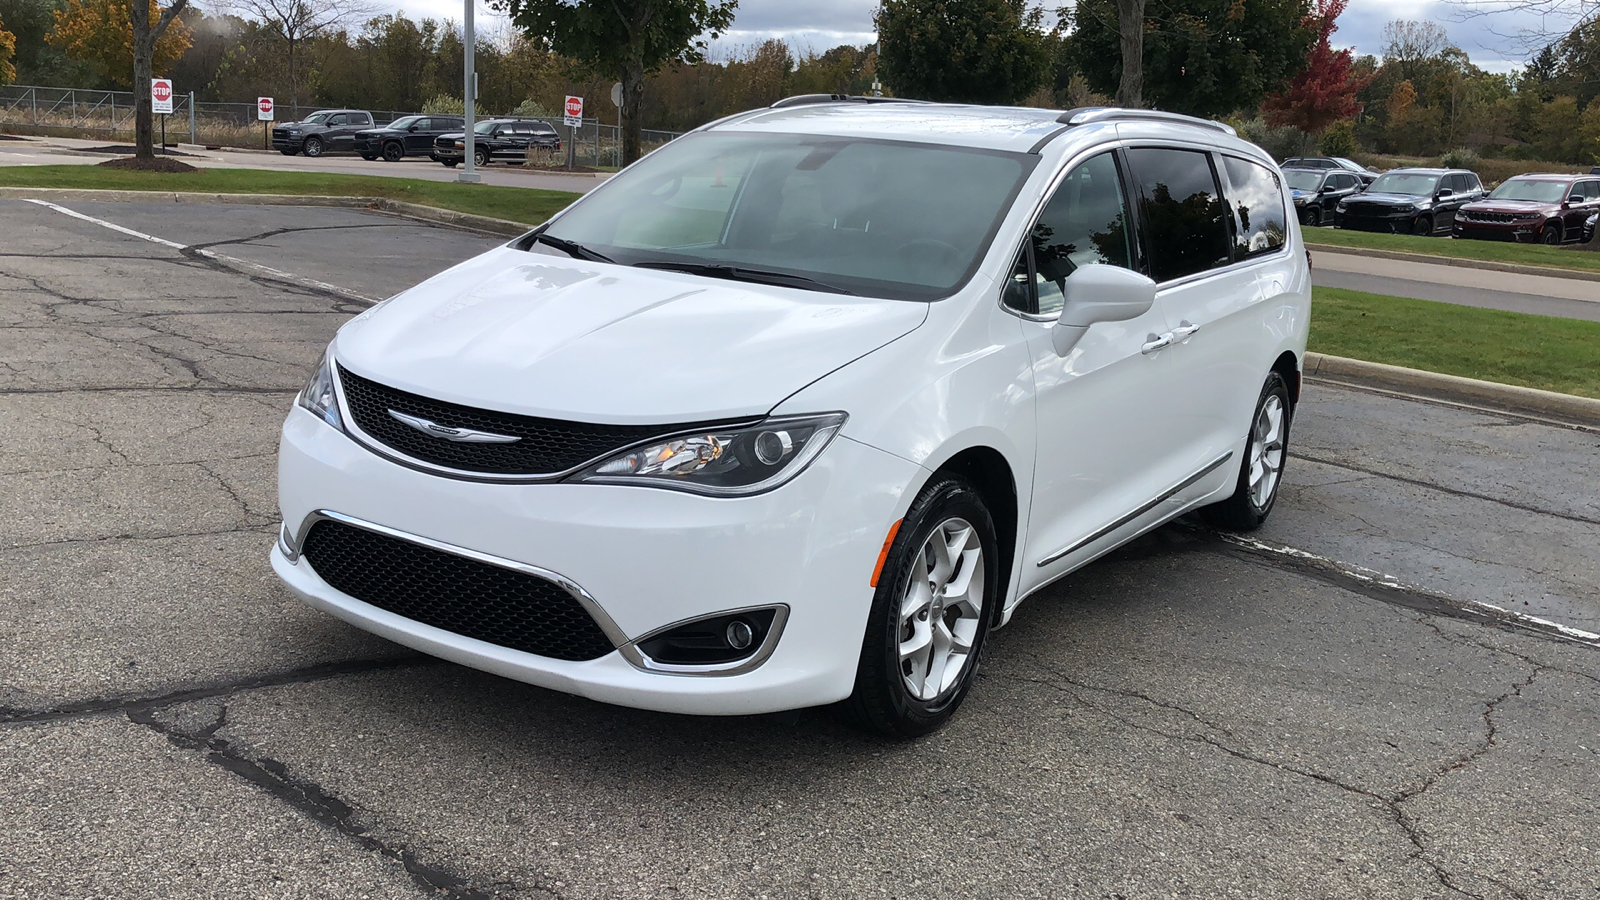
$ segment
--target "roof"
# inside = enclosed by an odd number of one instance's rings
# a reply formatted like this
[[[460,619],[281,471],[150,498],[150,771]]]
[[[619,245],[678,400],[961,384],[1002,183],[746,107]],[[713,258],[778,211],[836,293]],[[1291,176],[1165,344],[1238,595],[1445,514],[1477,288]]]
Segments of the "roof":
[[[1067,127],[1057,120],[1061,112],[1041,109],[929,103],[866,103],[845,101],[812,103],[765,109],[737,116],[712,126],[715,130],[760,133],[808,134],[928,142],[1026,153],[1042,139]]]
[[[1588,175],[1568,173],[1526,173],[1521,175],[1513,176],[1506,180],[1553,181],[1565,182],[1580,179],[1588,179],[1594,176]]]
[[[1461,169],[1414,167],[1408,167],[1394,169],[1383,174],[1394,174],[1398,173],[1405,174],[1439,175],[1465,173],[1463,174],[1473,174],[1469,170]]]

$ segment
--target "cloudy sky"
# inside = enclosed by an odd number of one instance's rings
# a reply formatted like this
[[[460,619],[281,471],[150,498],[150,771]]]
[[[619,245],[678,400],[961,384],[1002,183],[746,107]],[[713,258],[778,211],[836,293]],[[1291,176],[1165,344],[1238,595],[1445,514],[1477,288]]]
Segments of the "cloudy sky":
[[[1454,42],[1466,51],[1479,66],[1498,72],[1518,66],[1524,58],[1516,41],[1509,37],[1524,27],[1537,27],[1537,21],[1528,22],[1510,14],[1463,20],[1454,7],[1443,0],[1351,0],[1333,40],[1338,46],[1353,46],[1358,53],[1380,53],[1382,46],[1382,27],[1388,21],[1399,18],[1436,21],[1447,30]],[[734,31],[718,43],[724,51],[775,37],[783,38],[802,51],[807,49],[824,50],[842,43],[867,44],[875,39],[870,18],[878,0],[740,0]],[[462,19],[464,0],[379,0],[416,17]],[[475,0],[481,28],[491,31],[503,25],[483,0]],[[1044,5],[1054,7],[1059,3],[1052,0]]]

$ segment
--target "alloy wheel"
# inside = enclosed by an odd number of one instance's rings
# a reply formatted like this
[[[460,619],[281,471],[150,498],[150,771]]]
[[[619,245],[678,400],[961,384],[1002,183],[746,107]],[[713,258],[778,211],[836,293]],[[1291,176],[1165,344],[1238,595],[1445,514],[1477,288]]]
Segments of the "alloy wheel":
[[[322,140],[313,137],[307,140],[304,144],[303,151],[305,156],[314,158],[322,156],[323,148]]]
[[[383,157],[386,161],[393,162],[401,160],[405,156],[403,147],[397,142],[392,142],[383,146]]]
[[[932,531],[916,557],[900,603],[898,623],[898,655],[902,680],[908,693],[917,700],[931,701],[959,682],[965,669],[972,664],[972,648],[982,623],[985,583],[984,554],[977,530],[963,518],[948,518]]]
[[[1284,444],[1285,408],[1281,398],[1275,394],[1267,397],[1258,413],[1251,435],[1248,484],[1252,504],[1258,509],[1263,509],[1269,504],[1275,492],[1283,464]]]

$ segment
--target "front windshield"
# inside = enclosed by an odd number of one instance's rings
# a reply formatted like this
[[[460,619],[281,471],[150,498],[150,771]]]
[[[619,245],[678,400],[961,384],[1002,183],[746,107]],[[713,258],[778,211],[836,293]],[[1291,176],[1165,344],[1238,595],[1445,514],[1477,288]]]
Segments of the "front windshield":
[[[474,130],[474,134],[487,134],[493,131],[497,124],[494,120],[475,123]]]
[[[320,112],[309,116],[304,120],[306,124],[321,124],[326,122],[326,121],[332,113]]]
[[[971,276],[1037,157],[1023,154],[934,145],[820,136],[712,134],[676,139],[578,202],[548,228],[549,236],[583,245],[622,264],[674,264],[731,266],[804,277],[852,293],[901,299],[933,300],[950,294]]]
[[[419,116],[406,116],[391,122],[388,127],[394,129],[405,129],[418,122],[423,117]]]
[[[1518,179],[1511,179],[1500,185],[1489,195],[1490,199],[1517,201],[1530,201],[1546,203],[1560,203],[1567,195],[1568,184],[1562,182],[1542,181]]]
[[[1324,174],[1320,172],[1301,170],[1284,170],[1285,179],[1290,189],[1307,192],[1313,192],[1319,190]]]
[[[1379,176],[1368,189],[1368,193],[1387,193],[1409,195],[1433,195],[1437,186],[1440,176],[1409,173],[1390,173]]]

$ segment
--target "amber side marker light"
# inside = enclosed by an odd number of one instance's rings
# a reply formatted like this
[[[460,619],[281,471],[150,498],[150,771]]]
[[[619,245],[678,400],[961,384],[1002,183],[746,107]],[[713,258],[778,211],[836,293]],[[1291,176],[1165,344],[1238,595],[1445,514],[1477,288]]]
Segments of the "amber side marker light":
[[[870,580],[870,586],[876,588],[892,544],[904,519],[897,521],[891,525],[883,544]]]

